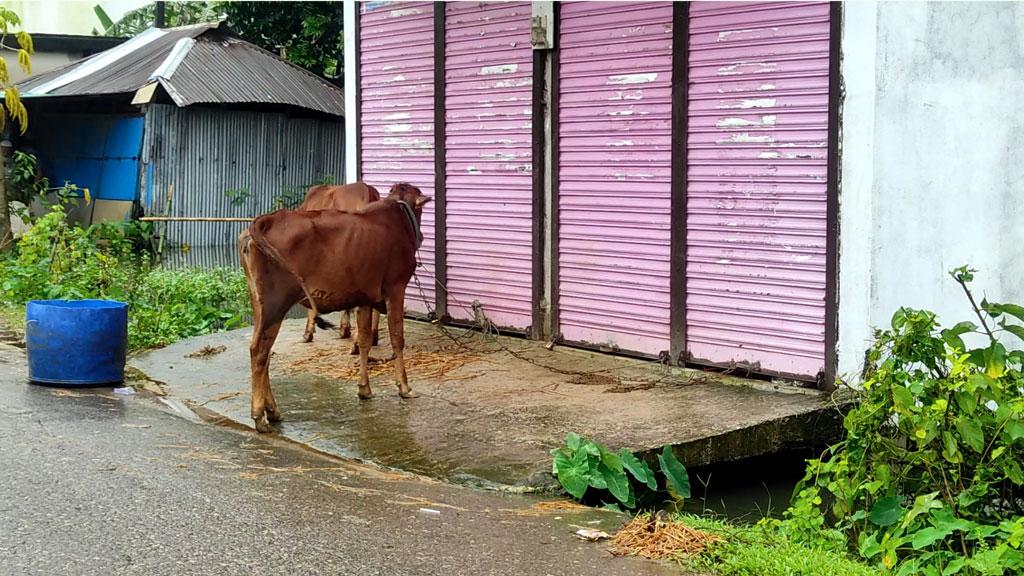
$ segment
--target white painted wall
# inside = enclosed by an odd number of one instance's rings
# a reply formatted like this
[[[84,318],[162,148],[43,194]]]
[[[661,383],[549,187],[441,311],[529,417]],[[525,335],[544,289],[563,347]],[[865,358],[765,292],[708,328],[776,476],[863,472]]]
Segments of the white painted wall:
[[[344,57],[343,68],[344,72],[345,116],[345,183],[351,183],[357,181],[357,158],[358,148],[360,144],[357,137],[359,120],[356,113],[357,107],[359,72],[356,57],[356,34],[344,34]],[[354,0],[344,0],[343,9],[344,30],[355,30],[358,8]]]
[[[970,318],[971,308],[946,271],[964,263],[979,269],[975,287],[994,301],[1024,302],[1024,193],[1024,99],[1024,3],[972,2],[844,2],[843,71],[846,95],[843,107],[839,318],[840,376],[854,375],[860,370],[872,327],[887,325],[893,312],[901,305],[934,310],[947,324]]]

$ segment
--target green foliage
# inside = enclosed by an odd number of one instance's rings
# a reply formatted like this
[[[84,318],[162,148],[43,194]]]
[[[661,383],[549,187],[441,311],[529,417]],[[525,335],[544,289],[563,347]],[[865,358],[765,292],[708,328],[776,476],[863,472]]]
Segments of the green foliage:
[[[32,154],[19,151],[15,151],[13,155],[13,164],[10,176],[11,188],[8,199],[19,201],[27,205],[31,203],[32,199],[46,192],[49,188],[49,181],[38,172],[37,165],[37,158]]]
[[[286,187],[281,194],[274,198],[275,209],[296,209],[304,200],[309,189],[313,186],[334,184],[334,177],[330,174],[326,174],[316,179],[311,183]]]
[[[1024,339],[1024,307],[976,300],[968,286],[975,272],[963,266],[951,272],[975,312],[978,323],[964,321],[942,330],[933,312],[903,308],[896,312],[888,329],[877,331],[871,348],[859,405],[845,417],[846,439],[809,464],[807,474],[797,491],[784,521],[763,521],[798,541],[834,549],[847,545],[865,558],[899,575],[1007,574],[1023,572],[1024,510],[1024,355],[1018,339]]]
[[[216,7],[225,15],[227,25],[242,38],[276,54],[283,49],[286,59],[328,79],[340,76],[343,60],[343,2],[215,2]]]
[[[581,437],[574,433],[569,433],[563,446],[551,451],[553,457],[552,470],[565,490],[575,498],[581,501],[587,493],[608,503],[607,495],[611,495],[617,505],[631,510],[637,507],[638,498],[649,497],[658,491],[658,477],[648,464],[624,448],[617,452],[612,452],[602,445]],[[667,492],[677,501],[690,496],[689,478],[685,469],[667,445],[658,457]]]
[[[155,21],[155,1],[134,10],[127,12],[117,22],[113,22],[104,9],[98,5],[94,6],[94,12],[100,22],[100,28],[92,31],[93,35],[128,37],[136,35],[153,26]],[[184,1],[165,2],[165,27],[175,27],[221,20],[223,15],[218,9],[217,3]]]
[[[15,249],[0,260],[0,305],[21,306],[33,299],[75,299],[94,298],[120,300],[129,304],[129,345],[132,349],[164,345],[176,340],[241,325],[249,308],[244,278],[238,270],[192,271],[168,271],[151,268],[148,253],[138,253],[139,243],[150,226],[146,223],[103,223],[84,228],[67,223],[63,204],[57,204],[45,215],[39,218],[17,243]]]
[[[22,29],[22,23],[18,14],[8,8],[0,7],[0,45],[16,53],[18,65],[26,75],[31,74],[31,56],[35,53],[31,35]],[[12,82],[9,72],[10,68],[5,58],[0,57],[0,89],[4,94],[4,105],[7,110],[7,114],[16,122],[22,134],[26,131],[28,124],[27,110],[21,101],[19,92]],[[8,35],[14,35],[18,48],[13,47],[8,41]],[[6,115],[0,114],[0,130],[5,126]]]
[[[825,549],[794,542],[780,533],[765,526],[736,526],[717,520],[688,515],[682,515],[676,519],[691,527],[718,535],[723,539],[719,542],[711,544],[705,551],[693,557],[679,557],[684,567],[695,572],[716,574],[726,576],[873,576],[881,574],[880,570],[851,559],[841,551]]]

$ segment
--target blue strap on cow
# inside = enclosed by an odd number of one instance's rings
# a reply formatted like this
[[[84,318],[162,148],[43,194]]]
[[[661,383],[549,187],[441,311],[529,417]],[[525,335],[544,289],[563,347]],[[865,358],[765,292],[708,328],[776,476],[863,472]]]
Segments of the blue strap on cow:
[[[404,213],[409,220],[413,228],[416,239],[416,248],[419,249],[423,241],[423,237],[421,233],[419,224],[411,207],[405,201],[399,200],[398,203],[402,208]]]

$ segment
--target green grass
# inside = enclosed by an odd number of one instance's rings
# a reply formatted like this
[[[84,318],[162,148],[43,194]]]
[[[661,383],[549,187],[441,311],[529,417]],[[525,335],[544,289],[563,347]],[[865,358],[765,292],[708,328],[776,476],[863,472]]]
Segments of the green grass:
[[[24,332],[25,316],[25,308],[22,306],[0,304],[0,329],[11,331],[20,334]]]
[[[737,526],[718,520],[685,514],[676,518],[688,526],[720,535],[725,541],[716,544],[697,557],[680,559],[683,566],[690,570],[724,576],[872,576],[883,574],[880,570],[852,559],[840,552],[822,549],[816,549],[793,543],[767,528],[756,526]]]

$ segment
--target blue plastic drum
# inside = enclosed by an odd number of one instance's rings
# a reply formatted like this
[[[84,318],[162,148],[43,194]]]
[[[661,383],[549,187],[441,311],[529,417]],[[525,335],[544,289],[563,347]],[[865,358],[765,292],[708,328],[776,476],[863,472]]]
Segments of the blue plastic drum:
[[[30,381],[41,383],[68,386],[92,386],[123,382],[127,343],[127,305],[121,302],[100,300],[47,300],[29,302],[26,311],[26,348],[28,356]]]

